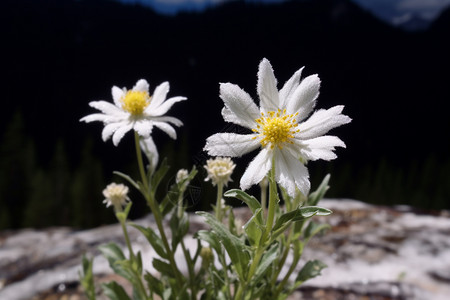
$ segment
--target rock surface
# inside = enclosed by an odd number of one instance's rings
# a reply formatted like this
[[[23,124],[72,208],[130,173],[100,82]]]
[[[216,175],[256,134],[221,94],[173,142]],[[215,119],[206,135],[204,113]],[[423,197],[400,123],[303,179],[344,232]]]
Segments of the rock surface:
[[[311,240],[304,253],[304,261],[311,259],[320,259],[328,265],[319,277],[306,282],[299,291],[294,294],[291,299],[400,299],[415,300],[430,299],[439,300],[450,299],[450,216],[448,212],[430,213],[416,212],[407,207],[379,207],[352,200],[338,199],[334,200],[323,200],[320,205],[331,209],[334,213],[330,216],[315,219],[332,225],[332,231]],[[94,270],[98,281],[122,280],[111,273],[105,258],[104,260],[96,249],[100,244],[112,241],[124,246],[121,230],[118,225],[111,225],[83,231],[75,231],[69,228],[51,228],[44,230],[26,230],[0,232],[0,299],[85,299],[78,284],[78,273],[83,252],[95,257]],[[155,254],[146,241],[135,229],[129,228],[130,237],[135,248],[142,251],[146,267],[151,270],[150,263],[151,259]],[[202,219],[192,214],[191,221],[193,232],[204,226]],[[247,209],[239,208],[234,211],[245,222],[249,215]],[[186,240],[187,248],[194,249],[196,241],[190,235]],[[152,218],[148,217],[135,222],[143,225],[153,224]],[[179,266],[184,267],[183,259],[179,257]]]

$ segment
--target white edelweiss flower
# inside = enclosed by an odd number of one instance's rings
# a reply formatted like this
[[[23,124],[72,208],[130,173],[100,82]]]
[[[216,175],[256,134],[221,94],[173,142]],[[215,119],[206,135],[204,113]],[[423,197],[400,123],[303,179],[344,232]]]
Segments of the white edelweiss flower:
[[[144,139],[150,137],[154,126],[166,132],[171,138],[176,139],[176,133],[172,125],[181,126],[182,122],[179,119],[165,115],[172,106],[177,102],[187,99],[184,97],[173,97],[166,100],[166,97],[169,90],[169,82],[164,82],[156,87],[152,97],[149,93],[149,85],[146,80],[140,79],[131,90],[123,89],[113,86],[112,91],[113,103],[105,101],[94,101],[89,103],[90,106],[101,111],[101,113],[92,114],[85,117],[80,120],[85,122],[102,121],[105,126],[102,133],[102,137],[105,142],[112,136],[113,145],[117,146],[125,134],[129,131],[133,129]]]
[[[215,157],[217,158],[207,160],[206,165],[204,165],[208,175],[205,179],[205,181],[211,180],[214,186],[221,183],[227,186],[228,182],[232,181],[230,177],[235,167],[235,165],[230,157]]]
[[[254,150],[260,148],[260,152],[248,166],[240,181],[240,185],[243,190],[262,181],[272,167],[272,161],[275,165],[275,179],[287,191],[290,196],[294,196],[297,187],[305,195],[309,193],[310,186],[308,170],[301,161],[324,159],[329,160],[336,158],[334,151],[336,146],[345,147],[345,143],[335,136],[324,135],[331,129],[352,121],[348,116],[341,114],[344,106],[336,106],[327,110],[321,109],[315,112],[307,119],[314,109],[319,92],[320,80],[317,75],[312,75],[301,80],[302,67],[286,82],[281,90],[277,90],[277,82],[271,64],[267,59],[263,59],[259,65],[257,91],[260,101],[259,109],[250,95],[236,85],[229,83],[220,83],[220,96],[226,106],[222,110],[223,120],[251,129],[253,134],[217,133],[208,138],[204,149],[212,156],[224,156],[239,157]]]
[[[122,210],[122,206],[125,206],[127,202],[131,201],[130,200],[128,196],[128,191],[129,191],[128,187],[122,184],[111,183],[103,190],[103,194],[105,198],[106,199],[102,202],[108,207],[112,205],[114,206],[115,211],[120,211]]]

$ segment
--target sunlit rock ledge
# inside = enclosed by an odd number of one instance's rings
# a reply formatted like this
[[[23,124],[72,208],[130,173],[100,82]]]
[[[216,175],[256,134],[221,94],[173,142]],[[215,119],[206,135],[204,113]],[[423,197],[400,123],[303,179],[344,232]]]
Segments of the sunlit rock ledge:
[[[330,231],[311,240],[303,255],[304,261],[311,259],[320,259],[328,265],[319,277],[306,282],[302,287],[291,299],[365,299],[424,299],[445,300],[450,294],[450,216],[448,211],[432,212],[416,211],[408,207],[385,207],[369,205],[358,201],[345,199],[326,199],[319,204],[334,211],[333,215],[325,217],[316,217],[317,221],[329,223],[332,227]],[[17,231],[5,231],[0,233],[0,299],[84,299],[78,284],[78,275],[82,253],[95,257],[94,272],[98,281],[121,280],[112,274],[106,260],[100,256],[97,248],[100,244],[113,241],[122,246],[127,253],[119,225],[109,225],[89,230],[77,231],[67,228],[50,228],[43,230],[24,229]],[[129,230],[134,249],[142,251],[145,267],[152,271],[151,259],[155,254],[141,234],[130,227]],[[191,232],[206,227],[199,216],[191,215]],[[235,214],[245,222],[249,217],[249,212],[244,208],[235,208]],[[194,252],[197,243],[190,234],[185,240],[187,248]],[[134,222],[144,225],[153,224],[153,217],[149,216]],[[185,266],[183,258],[178,254],[177,261],[181,269]]]

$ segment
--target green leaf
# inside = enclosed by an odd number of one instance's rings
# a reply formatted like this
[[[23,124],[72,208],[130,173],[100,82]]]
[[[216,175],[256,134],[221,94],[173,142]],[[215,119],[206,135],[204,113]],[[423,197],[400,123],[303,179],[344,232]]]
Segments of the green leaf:
[[[327,174],[317,189],[317,190],[310,194],[308,197],[307,205],[312,206],[313,206],[317,205],[319,201],[323,198],[326,192],[329,188],[329,185],[328,185],[330,177],[330,174]]]
[[[147,271],[143,278],[146,280],[149,290],[153,292],[162,297],[164,292],[164,286],[161,280],[159,279],[158,279],[148,272]]]
[[[279,247],[279,244],[274,244],[263,256],[257,268],[253,279],[255,282],[259,282],[269,268],[273,262],[278,256],[279,255],[278,251]]]
[[[153,258],[152,264],[155,269],[162,274],[172,278],[175,278],[175,273],[174,275],[173,270],[170,264],[156,258],[154,260]]]
[[[96,299],[95,292],[95,288],[93,274],[93,259],[88,259],[83,254],[82,261],[82,272],[79,273],[80,281],[86,295],[89,300],[94,300]]]
[[[214,216],[208,213],[204,212],[197,212],[197,214],[205,218],[207,223],[211,226],[212,230],[216,233],[228,254],[238,274],[241,279],[245,278],[245,274],[247,270],[250,258],[245,245],[243,241],[231,233],[221,222],[217,221]]]
[[[259,208],[255,213],[248,221],[244,226],[244,229],[246,233],[250,243],[252,247],[258,247],[259,245],[262,234],[264,227],[261,223],[262,215],[262,208]]]
[[[123,287],[116,283],[117,282],[112,281],[112,282],[102,284],[102,287],[106,296],[110,299],[113,300],[130,300],[132,299],[128,296]]]
[[[156,234],[153,229],[149,227],[144,227],[136,224],[132,224],[130,225],[137,229],[144,235],[155,251],[159,256],[165,259],[168,259],[168,256],[165,250],[163,241],[162,240],[159,235]]]
[[[167,158],[164,158],[160,165],[160,166],[154,173],[151,179],[150,186],[152,192],[155,193],[161,181],[167,173],[170,168],[167,163]]]
[[[175,212],[171,217],[169,225],[171,229],[172,233],[172,240],[171,242],[173,251],[176,251],[177,246],[182,240],[187,233],[189,229],[189,221],[188,216],[185,212],[180,220]]]
[[[224,193],[225,198],[226,197],[233,197],[238,199],[246,203],[247,205],[251,210],[254,215],[255,211],[261,208],[261,205],[259,201],[254,197],[249,195],[245,192],[239,189],[231,189]]]
[[[290,212],[284,214],[279,217],[274,226],[272,230],[274,232],[283,227],[289,222],[294,222],[304,220],[310,218],[315,215],[328,215],[333,212],[325,208],[313,206],[308,207],[300,207]]]
[[[105,257],[111,264],[112,261],[113,265],[116,261],[124,260],[126,259],[120,247],[119,247],[114,243],[110,242],[112,243],[104,244],[99,246],[99,249]]]
[[[125,278],[130,281],[135,280],[135,275],[130,263],[125,257],[121,249],[117,245],[113,243],[103,245],[99,246],[99,249],[102,253],[104,257],[108,260],[110,266],[114,271],[117,274]]]
[[[137,189],[139,189],[139,186],[138,185],[130,176],[118,171],[113,171],[113,174],[117,175],[121,177],[127,181],[131,184]]]
[[[321,224],[314,222],[310,222],[306,228],[304,234],[304,239],[307,241],[320,232],[323,231],[330,229],[332,227],[328,224]]]
[[[318,260],[311,260],[313,261],[308,261],[303,267],[299,273],[295,281],[295,285],[298,286],[307,280],[316,277],[320,275],[322,270],[328,266],[322,262]]]
[[[222,253],[220,241],[218,237],[215,233],[215,232],[203,230],[199,230],[199,231],[195,233],[194,237],[201,240],[208,242],[211,247],[219,254]]]

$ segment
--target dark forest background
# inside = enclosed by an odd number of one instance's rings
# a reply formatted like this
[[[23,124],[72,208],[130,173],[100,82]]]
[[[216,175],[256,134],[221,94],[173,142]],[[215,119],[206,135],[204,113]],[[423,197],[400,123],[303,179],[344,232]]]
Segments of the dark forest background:
[[[238,1],[221,5],[201,13],[182,13],[175,16],[160,16],[147,8],[102,0],[91,1],[59,0],[7,0],[0,3],[0,29],[2,41],[2,106],[0,124],[0,228],[38,227],[62,225],[90,227],[113,221],[112,211],[103,208],[101,190],[114,178],[112,170],[136,174],[132,135],[127,136],[118,147],[101,141],[101,123],[78,123],[82,117],[95,111],[87,106],[89,101],[102,99],[110,101],[112,85],[131,88],[138,79],[146,77],[152,88],[166,80],[172,84],[169,96],[185,95],[189,100],[176,105],[170,112],[186,124],[177,131],[179,137],[175,142],[156,130],[154,136],[161,156],[167,156],[173,175],[180,168],[201,167],[207,157],[201,152],[206,138],[215,132],[240,130],[223,122],[220,113],[222,102],[218,97],[220,81],[236,83],[256,98],[256,74],[259,61],[265,56],[271,61],[280,87],[299,67],[306,66],[304,75],[319,73],[322,86],[317,109],[346,104],[344,112],[353,118],[352,123],[331,132],[346,141],[347,149],[337,150],[338,158],[335,162],[311,162],[309,166],[313,187],[317,185],[326,173],[331,172],[331,188],[327,196],[351,198],[384,205],[407,204],[423,209],[450,209],[449,119],[448,115],[450,55],[450,9],[445,10],[426,30],[410,32],[387,25],[348,0],[292,1],[276,5],[248,4]],[[214,192],[208,183],[204,183],[202,170],[193,184],[202,194],[191,199],[191,209],[208,209],[210,198],[214,199]],[[239,159],[232,187],[236,187],[240,177],[252,155]],[[136,193],[134,218],[149,212]],[[169,175],[167,186],[174,180]]]

